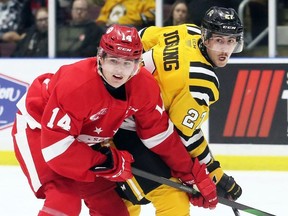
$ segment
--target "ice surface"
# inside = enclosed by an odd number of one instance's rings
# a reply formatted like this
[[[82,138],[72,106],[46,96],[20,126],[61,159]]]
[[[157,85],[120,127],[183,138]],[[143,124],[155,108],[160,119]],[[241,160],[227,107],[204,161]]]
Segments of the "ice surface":
[[[280,216],[288,216],[288,172],[239,171],[227,171],[227,173],[233,176],[242,187],[243,191],[243,194],[237,202]],[[0,166],[0,216],[36,216],[39,210],[42,206],[43,201],[35,198],[28,185],[24,176],[20,170],[20,168],[16,166]],[[234,216],[233,210],[229,207],[219,204],[215,210],[208,210],[191,206],[191,216]],[[141,216],[155,216],[153,206],[149,204],[150,205],[142,206]],[[84,205],[80,216],[88,216],[88,212]],[[240,211],[240,216],[251,216],[252,214]]]

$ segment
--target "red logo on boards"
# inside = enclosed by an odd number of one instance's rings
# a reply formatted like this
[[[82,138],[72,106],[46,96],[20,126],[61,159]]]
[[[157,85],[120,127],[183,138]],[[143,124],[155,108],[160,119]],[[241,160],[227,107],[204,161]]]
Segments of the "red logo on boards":
[[[243,70],[239,70],[232,97],[223,133],[223,137],[268,137],[270,130],[281,88],[283,79],[285,74],[284,70]]]

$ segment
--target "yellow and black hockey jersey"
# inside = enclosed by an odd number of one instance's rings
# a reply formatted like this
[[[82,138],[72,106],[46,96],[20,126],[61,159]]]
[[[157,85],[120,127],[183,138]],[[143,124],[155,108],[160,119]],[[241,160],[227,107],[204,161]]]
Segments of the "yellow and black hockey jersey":
[[[201,127],[202,123],[208,118],[210,106],[219,99],[219,83],[212,64],[206,54],[205,49],[201,50],[201,32],[199,27],[189,24],[185,24],[177,26],[157,27],[153,26],[143,29],[139,33],[142,38],[143,45],[145,52],[143,55],[143,64],[155,77],[160,87],[165,109],[177,129],[182,141],[192,158],[197,157],[201,163],[206,163],[212,179],[217,183],[223,175],[223,171],[220,166],[218,161],[215,161],[209,149],[208,144],[202,132]],[[168,178],[172,177],[169,167],[158,157],[151,153],[142,143],[135,131],[135,122],[131,119],[126,119],[113,138],[115,146],[119,149],[124,150],[128,150],[133,156],[135,160],[133,167]],[[134,203],[146,203],[145,194],[158,187],[158,183],[136,176],[132,180],[119,184],[118,191],[120,195]]]
[[[212,155],[209,150],[207,142],[201,130],[201,125],[208,118],[210,105],[217,101],[219,97],[219,82],[212,64],[203,52],[200,47],[201,30],[198,26],[190,24],[185,24],[177,26],[160,27],[152,26],[142,30],[139,33],[142,39],[143,45],[145,52],[143,55],[143,64],[155,77],[160,87],[166,111],[168,111],[170,118],[176,127],[186,148],[190,153],[191,157],[198,157],[201,163],[210,164],[213,160]],[[223,171],[218,170],[221,172],[213,173],[213,178],[216,183],[222,177]]]

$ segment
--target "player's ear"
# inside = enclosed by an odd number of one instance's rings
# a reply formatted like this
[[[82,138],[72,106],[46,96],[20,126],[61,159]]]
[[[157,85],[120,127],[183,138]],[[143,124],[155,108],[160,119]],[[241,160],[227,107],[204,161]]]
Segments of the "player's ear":
[[[98,56],[97,57],[97,61],[98,63],[103,64],[104,59],[102,58],[104,57]]]

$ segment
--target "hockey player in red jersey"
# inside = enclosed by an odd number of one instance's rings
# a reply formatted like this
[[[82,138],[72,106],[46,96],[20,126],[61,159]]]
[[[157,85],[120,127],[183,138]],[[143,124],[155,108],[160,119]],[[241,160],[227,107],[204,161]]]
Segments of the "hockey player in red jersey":
[[[99,50],[96,58],[89,58],[70,65],[64,65],[54,74],[47,73],[40,76],[34,80],[27,93],[18,103],[18,110],[12,132],[16,156],[26,177],[36,197],[45,199],[43,207],[39,212],[40,216],[62,215],[75,216],[80,214],[82,199],[88,207],[90,215],[125,216],[129,215],[124,203],[114,190],[116,182],[121,182],[132,178],[131,165],[133,158],[128,152],[102,145],[114,136],[124,120],[133,115],[135,119],[137,133],[147,149],[158,155],[170,168],[173,176],[190,185],[196,184],[201,194],[200,198],[205,200],[208,206],[212,208],[217,205],[216,187],[207,174],[205,165],[200,165],[198,161],[193,162],[189,156],[164,109],[157,82],[150,73],[140,66],[142,46],[137,29],[113,24],[101,38]]]

